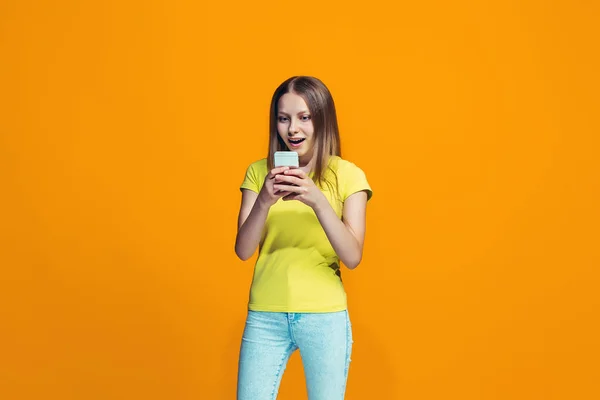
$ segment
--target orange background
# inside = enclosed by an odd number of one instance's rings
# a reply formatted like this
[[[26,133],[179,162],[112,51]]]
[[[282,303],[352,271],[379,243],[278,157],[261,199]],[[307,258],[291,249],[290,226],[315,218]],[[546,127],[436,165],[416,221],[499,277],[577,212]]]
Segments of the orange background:
[[[233,251],[241,182],[246,166],[266,153],[269,100],[276,85],[293,74],[316,75],[329,86],[337,103],[344,156],[364,169],[373,188],[363,263],[345,274],[355,338],[347,399],[599,399],[599,200],[599,5],[591,1],[434,1],[399,3],[287,2],[104,1],[3,1],[0,5],[0,317],[0,398],[5,399],[234,399],[238,353],[253,262],[238,261]],[[300,358],[295,353],[283,378],[280,399],[306,398]]]

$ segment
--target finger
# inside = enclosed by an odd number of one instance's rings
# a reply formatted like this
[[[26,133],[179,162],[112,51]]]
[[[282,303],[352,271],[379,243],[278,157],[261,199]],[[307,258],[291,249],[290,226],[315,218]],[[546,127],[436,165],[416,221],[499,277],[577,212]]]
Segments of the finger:
[[[297,200],[299,195],[295,193],[289,193],[289,194],[281,198],[285,201],[296,200]]]
[[[306,190],[304,187],[285,185],[279,184],[275,184],[273,189],[277,190],[286,191],[299,194],[302,194],[306,192]]]
[[[272,179],[276,175],[284,173],[284,171],[288,170],[290,168],[286,166],[282,166],[284,167],[280,167],[274,168],[269,172],[268,177]]]
[[[306,174],[303,170],[298,168],[293,168],[295,169],[289,169],[283,172],[284,175],[291,176],[291,175],[296,176],[302,179],[306,178]]]
[[[299,178],[294,176],[278,175],[275,178],[275,182],[284,182],[289,183],[294,185],[298,185],[302,184],[303,180]]]
[[[274,192],[274,196],[280,198],[280,197],[284,197],[290,194],[290,192],[283,190],[279,190],[281,191],[276,191]]]

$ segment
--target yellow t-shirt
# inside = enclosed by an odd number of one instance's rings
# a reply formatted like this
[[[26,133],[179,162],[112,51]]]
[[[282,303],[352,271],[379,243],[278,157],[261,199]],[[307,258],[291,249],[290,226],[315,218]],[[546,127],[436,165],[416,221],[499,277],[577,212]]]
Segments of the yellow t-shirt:
[[[341,311],[347,309],[346,294],[340,276],[340,262],[312,208],[299,201],[284,201],[280,199],[270,208],[265,224],[259,246],[259,255],[255,265],[249,300],[248,309],[255,311],[295,312],[330,312]],[[348,196],[359,191],[366,191],[369,200],[373,193],[362,170],[352,163],[335,156],[330,158],[329,167],[325,175],[335,186],[337,182],[339,196],[331,192],[327,184],[321,189],[338,216],[342,218],[343,203]],[[258,193],[261,189],[267,174],[267,160],[263,159],[250,164],[240,189],[248,189]]]

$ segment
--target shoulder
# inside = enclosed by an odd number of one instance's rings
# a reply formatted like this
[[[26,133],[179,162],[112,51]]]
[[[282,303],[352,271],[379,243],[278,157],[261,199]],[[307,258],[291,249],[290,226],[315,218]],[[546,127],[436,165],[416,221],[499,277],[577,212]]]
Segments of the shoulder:
[[[267,168],[267,160],[266,158],[262,158],[262,159],[254,161],[249,164],[248,169],[258,170],[262,170],[262,169],[266,170]]]
[[[253,162],[249,164],[246,170],[244,179],[240,188],[243,189],[249,189],[253,191],[258,192],[262,186],[263,181],[267,175],[267,159],[265,158]]]
[[[331,156],[329,164],[332,170],[339,174],[345,175],[349,175],[358,174],[364,173],[360,167],[354,163],[348,160],[342,158],[338,156]]]
[[[369,199],[371,198],[373,193],[366,176],[365,171],[357,165],[355,163],[337,156],[331,156],[329,165],[331,169],[335,174],[337,176],[341,191],[342,197],[344,199],[354,193],[361,191],[366,191]]]
[[[266,176],[268,167],[267,164],[267,160],[268,159],[265,158],[251,162],[248,166],[246,170],[246,175],[260,176],[262,175]]]

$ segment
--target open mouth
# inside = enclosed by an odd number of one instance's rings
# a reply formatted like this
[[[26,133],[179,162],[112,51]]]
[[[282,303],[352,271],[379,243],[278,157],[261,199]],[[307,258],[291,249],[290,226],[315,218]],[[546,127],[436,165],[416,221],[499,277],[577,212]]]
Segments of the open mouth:
[[[302,138],[298,139],[288,139],[291,145],[293,146],[297,146],[301,144],[305,139],[306,138]]]

